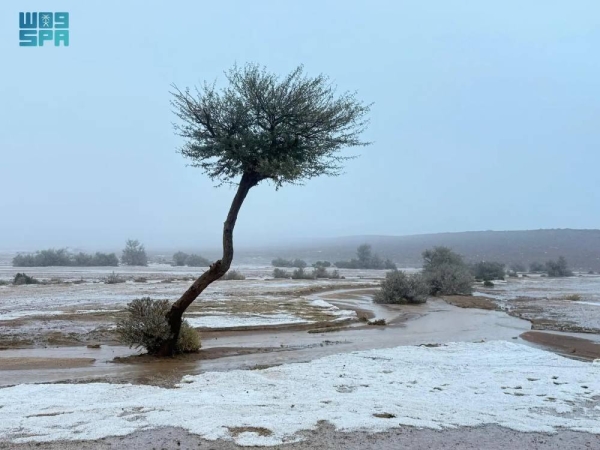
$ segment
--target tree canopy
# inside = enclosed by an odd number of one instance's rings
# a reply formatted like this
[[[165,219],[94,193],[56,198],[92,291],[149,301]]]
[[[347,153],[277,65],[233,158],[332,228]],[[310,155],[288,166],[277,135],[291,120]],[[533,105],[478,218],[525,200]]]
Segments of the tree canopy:
[[[308,179],[322,175],[340,175],[342,161],[351,157],[339,155],[341,148],[368,145],[359,138],[367,124],[366,115],[371,107],[358,101],[353,93],[336,94],[335,88],[326,76],[306,77],[301,65],[282,78],[255,64],[248,64],[243,67],[235,66],[225,74],[230,85],[220,90],[214,84],[204,83],[201,88],[181,90],[173,85],[172,107],[182,122],[176,125],[177,133],[186,140],[181,150],[182,155],[191,160],[191,166],[202,168],[211,179],[227,183],[246,173],[254,174],[258,180],[270,179],[278,188],[286,183],[299,184]]]

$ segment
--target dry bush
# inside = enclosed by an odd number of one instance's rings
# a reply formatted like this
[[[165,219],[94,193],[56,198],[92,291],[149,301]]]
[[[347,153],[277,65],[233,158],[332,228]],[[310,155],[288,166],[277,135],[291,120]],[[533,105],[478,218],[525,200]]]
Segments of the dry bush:
[[[238,271],[234,270],[230,270],[220,279],[223,280],[245,280],[245,276]]]
[[[124,283],[127,281],[119,275],[114,272],[113,272],[105,278],[103,280],[105,284],[113,284]]]
[[[419,274],[407,274],[401,271],[391,271],[386,274],[386,278],[382,283],[380,291],[375,294],[374,299],[375,303],[391,304],[424,303],[427,299],[429,291],[429,287],[423,275]]]
[[[155,354],[170,336],[170,329],[166,316],[170,309],[170,304],[168,300],[153,300],[149,297],[132,300],[127,306],[127,317],[117,322],[117,333],[121,342],[136,348],[145,348],[149,354]],[[201,346],[198,334],[187,322],[183,320],[177,345],[178,352],[190,352],[197,351]]]

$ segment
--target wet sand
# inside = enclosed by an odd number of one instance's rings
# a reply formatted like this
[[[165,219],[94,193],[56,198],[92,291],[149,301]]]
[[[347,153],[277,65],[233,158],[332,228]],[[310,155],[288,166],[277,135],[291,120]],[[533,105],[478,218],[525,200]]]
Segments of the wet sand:
[[[333,449],[346,450],[394,450],[401,449],[420,450],[443,449],[478,450],[563,450],[595,449],[600,448],[600,436],[586,433],[563,431],[554,434],[538,433],[524,433],[493,425],[480,427],[448,429],[440,431],[402,426],[387,432],[376,433],[370,432],[348,432],[338,431],[326,423],[321,423],[318,429],[304,432],[305,441],[266,448],[292,450]],[[23,450],[35,449],[54,450],[150,449],[181,450],[203,449],[222,450],[232,450],[247,449],[232,442],[223,440],[209,441],[178,428],[164,428],[138,432],[122,437],[112,437],[95,441],[62,441],[47,443],[28,443],[24,444],[0,443],[0,449]]]
[[[521,338],[527,341],[538,345],[542,347],[562,354],[566,356],[588,360],[600,359],[600,343],[591,340],[564,334],[535,331],[529,331],[520,335]]]

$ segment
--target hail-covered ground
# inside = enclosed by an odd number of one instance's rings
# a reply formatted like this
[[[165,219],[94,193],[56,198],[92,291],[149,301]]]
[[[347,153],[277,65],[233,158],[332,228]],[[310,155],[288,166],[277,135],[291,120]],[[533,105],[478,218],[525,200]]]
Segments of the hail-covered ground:
[[[380,271],[340,270],[340,279],[274,280],[271,267],[254,265],[236,267],[247,279],[213,283],[186,314],[186,319],[201,332],[204,348],[198,359],[155,363],[130,360],[114,364],[113,357],[135,354],[115,341],[115,322],[123,316],[127,302],[140,297],[175,300],[203,269],[152,265],[145,268],[15,268],[0,265],[0,306],[0,433],[0,443],[91,440],[166,427],[180,427],[205,439],[230,439],[242,445],[274,445],[302,440],[302,431],[319,427],[325,421],[342,431],[364,430],[372,432],[403,426],[443,429],[493,424],[521,432],[558,432],[568,430],[600,434],[600,364],[567,358],[531,346],[517,337],[532,326],[528,322],[495,310],[465,310],[434,299],[425,305],[394,307],[373,304],[371,297],[386,272]],[[546,325],[598,332],[600,277],[588,275],[559,280],[536,277],[509,279],[490,288],[477,287],[478,294],[494,300],[501,308],[531,320],[545,320]],[[42,283],[17,287],[8,283],[21,270]],[[149,374],[169,373],[169,383],[155,382]],[[385,319],[386,327],[366,324],[374,319]]]

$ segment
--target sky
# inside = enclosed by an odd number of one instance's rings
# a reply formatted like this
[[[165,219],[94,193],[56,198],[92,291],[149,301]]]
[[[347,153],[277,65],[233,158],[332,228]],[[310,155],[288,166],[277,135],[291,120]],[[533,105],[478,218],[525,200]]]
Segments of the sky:
[[[182,88],[212,81],[224,86],[223,72],[234,64],[257,63],[282,76],[302,63],[308,75],[327,74],[341,91],[356,91],[359,98],[372,105],[369,127],[363,137],[373,145],[343,152],[359,157],[347,162],[343,176],[310,180],[303,186],[286,186],[279,190],[265,182],[252,190],[242,208],[234,236],[239,246],[256,246],[316,238],[369,234],[393,235],[480,230],[509,230],[551,228],[598,228],[600,221],[599,169],[600,165],[600,2],[580,0],[573,2],[543,0],[491,2],[446,0],[430,1],[264,1],[19,1],[0,2],[0,52],[2,75],[0,94],[0,250],[24,250],[68,246],[92,250],[121,248],[127,238],[138,238],[149,248],[216,248],[234,190],[228,187],[215,188],[213,182],[176,152],[183,142],[174,132],[169,90],[172,83]],[[20,11],[67,11],[70,15],[70,47],[19,47],[19,15]]]

